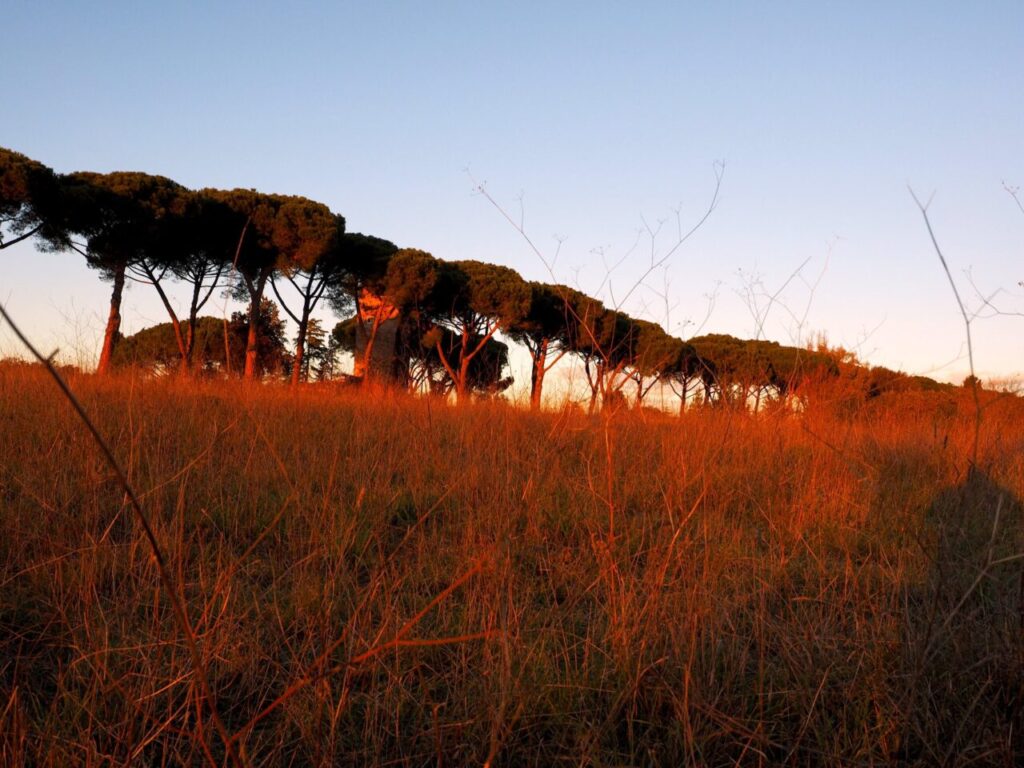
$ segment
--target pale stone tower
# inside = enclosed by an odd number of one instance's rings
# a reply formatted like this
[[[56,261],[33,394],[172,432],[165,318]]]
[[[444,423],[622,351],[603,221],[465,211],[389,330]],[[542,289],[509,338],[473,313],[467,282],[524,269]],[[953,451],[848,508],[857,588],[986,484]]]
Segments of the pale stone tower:
[[[353,374],[358,377],[365,377],[368,373],[372,379],[389,380],[401,373],[398,369],[397,351],[400,322],[399,312],[382,297],[363,289],[360,294],[358,305],[359,309],[355,338],[355,356]],[[371,345],[369,357],[366,353],[367,347]]]

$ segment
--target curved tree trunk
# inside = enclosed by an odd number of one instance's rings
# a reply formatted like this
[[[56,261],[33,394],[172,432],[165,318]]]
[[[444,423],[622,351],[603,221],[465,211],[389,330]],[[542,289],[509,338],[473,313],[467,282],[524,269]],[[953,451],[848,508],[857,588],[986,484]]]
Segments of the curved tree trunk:
[[[162,303],[169,316],[181,359],[179,372],[185,376],[189,375],[190,356],[187,342],[182,330],[180,321],[160,282],[162,278],[158,278],[153,270],[147,265],[142,265],[145,273],[158,293]]]
[[[688,386],[689,380],[685,376],[682,380],[680,398],[679,415],[683,416],[685,412]]]
[[[105,331],[103,344],[96,372],[101,375],[108,375],[111,365],[112,357],[118,337],[121,320],[120,310],[125,280],[126,265],[122,263],[115,269],[108,319]]]
[[[373,318],[370,331],[366,334],[362,319],[358,320],[359,324],[357,331],[362,330],[366,336],[365,348],[361,360],[358,360],[354,372],[357,376],[361,375],[364,385],[368,382],[371,376],[372,368],[372,359],[373,351],[377,335],[380,325],[381,309],[378,309]]]

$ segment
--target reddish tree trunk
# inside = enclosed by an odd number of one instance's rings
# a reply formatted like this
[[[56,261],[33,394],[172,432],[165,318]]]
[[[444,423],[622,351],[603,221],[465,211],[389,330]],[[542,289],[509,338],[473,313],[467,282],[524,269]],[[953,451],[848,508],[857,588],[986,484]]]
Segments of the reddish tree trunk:
[[[112,358],[118,337],[121,319],[120,310],[125,280],[125,264],[120,264],[114,272],[113,287],[111,297],[110,310],[104,336],[103,344],[96,373],[103,375],[108,374],[111,366]]]
[[[460,365],[458,377],[456,384],[456,402],[461,404],[468,401],[468,371],[470,359],[463,359]]]
[[[369,381],[372,369],[372,355],[376,339],[381,323],[384,310],[383,305],[376,310],[373,318],[370,331],[367,335],[367,339],[362,361],[362,375],[364,384]],[[362,324],[362,320],[359,320],[360,327],[366,329]]]
[[[534,358],[534,364],[531,371],[531,409],[536,410],[540,410],[543,386],[543,382],[546,371],[546,362],[549,343],[548,339],[542,339],[537,348]]]
[[[258,356],[258,299],[254,299],[250,308],[247,337],[245,362],[243,378],[247,380],[253,380],[256,376],[256,372]]]
[[[145,265],[144,270],[155,288],[169,316],[181,359],[180,373],[188,377],[189,371],[190,357],[188,344],[182,331],[181,324],[160,282],[153,270]]]

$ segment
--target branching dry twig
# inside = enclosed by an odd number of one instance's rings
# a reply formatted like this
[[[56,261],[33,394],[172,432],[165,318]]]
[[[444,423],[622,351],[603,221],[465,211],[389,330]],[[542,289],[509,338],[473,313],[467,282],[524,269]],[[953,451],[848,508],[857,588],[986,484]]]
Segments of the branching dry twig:
[[[492,630],[453,637],[431,638],[407,640],[406,636],[426,615],[450,595],[483,569],[484,561],[480,560],[435,597],[414,616],[403,624],[391,640],[378,644],[340,664],[324,668],[330,656],[347,639],[347,628],[340,633],[339,637],[325,648],[310,667],[306,675],[295,682],[235,733],[231,740],[237,741],[258,723],[310,684],[343,671],[354,668],[378,656],[388,650],[406,647],[427,647],[452,644],[493,637]]]
[[[970,315],[960,293],[947,262],[934,233],[928,214],[928,208],[931,202],[931,198],[923,204],[908,184],[908,190],[923,217],[931,242],[950,284],[964,323],[969,364],[971,389],[975,407],[975,415],[972,451],[970,460],[972,465],[976,466],[978,457],[982,413],[978,388],[978,382],[975,372],[975,366],[971,324],[973,319]]]

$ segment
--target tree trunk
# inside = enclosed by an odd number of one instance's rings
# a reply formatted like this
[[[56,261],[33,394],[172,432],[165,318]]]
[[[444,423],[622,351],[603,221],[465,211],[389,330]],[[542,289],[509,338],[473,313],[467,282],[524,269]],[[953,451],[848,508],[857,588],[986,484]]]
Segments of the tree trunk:
[[[254,380],[256,377],[256,369],[258,358],[258,331],[257,327],[258,317],[258,303],[254,300],[253,305],[250,309],[247,337],[245,362],[243,376],[245,380]]]
[[[179,351],[181,358],[181,363],[180,370],[181,374],[187,377],[190,373],[189,366],[189,356],[185,338],[183,334],[179,320],[175,314],[171,314],[171,321]]]
[[[291,378],[291,385],[296,386],[307,377],[303,375],[302,369],[304,354],[306,330],[304,325],[300,326],[297,338]]]
[[[201,287],[199,283],[195,283],[193,287],[193,292],[189,312],[186,335],[186,366],[191,370],[195,340],[195,334],[198,311],[199,295]]]
[[[189,372],[189,355],[185,338],[182,332],[181,325],[176,313],[153,270],[144,264],[143,269],[155,288],[170,318],[175,338],[181,358],[181,374],[187,376]]]
[[[249,289],[251,300],[249,314],[245,364],[243,378],[248,381],[256,379],[258,356],[258,323],[260,306],[266,282],[270,271],[264,271],[258,278],[256,283],[254,284],[246,278],[246,282]]]
[[[488,337],[483,340],[471,354],[468,350],[468,344],[470,332],[467,324],[462,331],[459,352],[459,363],[457,372],[444,352],[440,339],[436,344],[439,357],[446,371],[453,382],[456,394],[456,403],[461,404],[466,402],[468,391],[468,369],[472,358],[482,347]]]
[[[305,356],[306,339],[308,334],[308,327],[311,311],[319,297],[318,292],[321,293],[325,285],[324,281],[315,289],[314,282],[317,277],[315,265],[310,269],[305,289],[300,289],[292,278],[288,277],[289,281],[299,292],[302,297],[302,307],[299,316],[292,312],[277,289],[276,280],[272,279],[271,284],[281,306],[296,323],[298,328],[291,378],[291,383],[294,387],[308,378],[308,371],[303,370],[303,363]]]
[[[534,363],[531,370],[531,398],[530,402],[532,410],[539,410],[541,405],[543,383],[546,371],[546,361],[549,343],[549,339],[545,338],[539,342],[534,355]]]
[[[225,369],[226,373],[229,377],[232,375],[231,356],[231,350],[228,321],[225,316],[223,319],[223,332],[225,356]]]
[[[185,364],[188,369],[191,369],[195,336],[195,323],[194,319],[190,317],[186,325],[185,346]]]
[[[679,415],[683,416],[685,412],[688,386],[688,378],[683,378],[681,385]]]
[[[588,409],[588,413],[592,415],[596,412],[596,408],[600,387],[600,371],[592,372],[589,358],[584,358],[584,368],[590,390],[590,395]]]
[[[702,382],[704,390],[705,401],[708,405],[712,404],[712,388],[713,384],[710,376],[706,373],[702,375]]]
[[[194,355],[194,348],[198,314],[202,307],[206,304],[213,292],[218,286],[223,269],[223,265],[217,267],[211,284],[208,288],[205,297],[199,299],[203,289],[203,282],[208,273],[208,269],[205,265],[191,274],[193,288],[188,317],[185,342],[186,348],[186,365],[191,371]]]
[[[382,315],[383,308],[381,306],[374,314],[370,331],[367,337],[362,363],[362,375],[364,384],[370,380],[372,368],[372,354]],[[362,324],[363,320],[359,320],[359,328],[363,328],[365,334],[365,329]]]
[[[305,353],[306,340],[310,315],[311,314],[310,299],[308,293],[304,300],[303,308],[299,324],[296,342],[295,358],[292,372],[291,383],[294,387],[307,378],[302,369]]]
[[[456,386],[456,400],[457,404],[462,404],[468,401],[468,371],[470,360],[464,357],[460,364]]]
[[[108,375],[111,365],[112,357],[118,337],[121,319],[120,310],[125,280],[125,273],[126,265],[122,263],[115,269],[110,305],[110,310],[104,336],[103,344],[96,372],[101,375]]]

